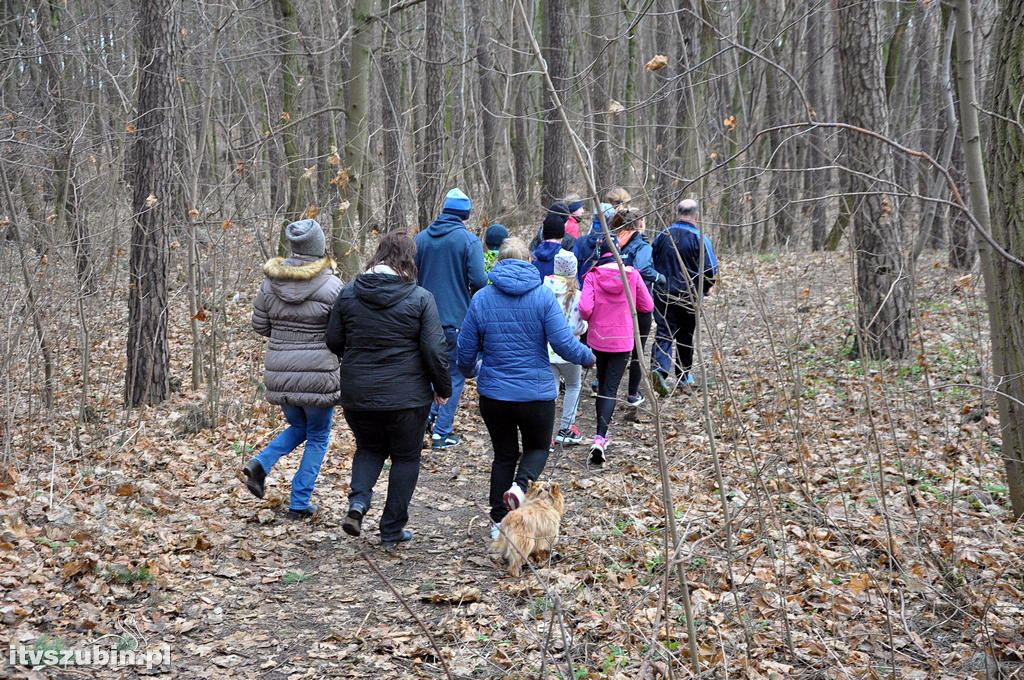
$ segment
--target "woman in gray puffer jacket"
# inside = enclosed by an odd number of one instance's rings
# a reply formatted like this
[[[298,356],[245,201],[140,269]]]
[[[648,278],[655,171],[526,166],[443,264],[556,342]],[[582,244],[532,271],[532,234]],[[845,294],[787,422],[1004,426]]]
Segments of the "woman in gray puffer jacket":
[[[266,476],[278,460],[305,442],[304,452],[297,472],[293,478],[288,516],[292,519],[304,519],[312,516],[317,508],[309,503],[329,442],[334,406],[340,396],[340,374],[338,357],[326,347],[325,334],[329,313],[343,284],[335,274],[336,264],[325,253],[325,238],[322,228],[315,220],[305,219],[288,225],[284,230],[292,251],[289,258],[272,258],[264,266],[265,279],[254,303],[252,325],[256,332],[269,338],[265,361],[264,383],[268,402],[280,406],[289,425],[243,468],[247,487],[258,499],[263,497]]]

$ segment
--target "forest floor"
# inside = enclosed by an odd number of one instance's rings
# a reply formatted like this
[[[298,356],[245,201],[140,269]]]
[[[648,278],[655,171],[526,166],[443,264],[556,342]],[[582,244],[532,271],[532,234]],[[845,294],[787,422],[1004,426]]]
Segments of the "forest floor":
[[[446,451],[425,451],[410,524],[416,540],[388,553],[376,543],[376,519],[387,484],[384,478],[359,540],[341,532],[353,443],[340,414],[314,499],[321,510],[311,523],[285,520],[288,484],[300,454],[285,457],[270,477],[267,500],[255,500],[239,482],[238,468],[282,425],[279,413],[256,396],[263,345],[247,328],[253,284],[220,311],[225,338],[222,378],[227,414],[214,429],[181,433],[202,393],[180,392],[166,405],[125,415],[118,402],[124,362],[120,336],[93,342],[95,398],[79,449],[69,444],[77,410],[76,369],[68,365],[60,405],[48,421],[28,411],[10,426],[17,454],[0,472],[0,619],[0,642],[43,650],[82,647],[108,634],[123,647],[169,645],[173,667],[29,669],[2,663],[2,677],[328,678],[446,678],[428,630],[454,678],[690,678],[682,586],[665,562],[666,536],[653,413],[643,406],[633,419],[621,405],[613,425],[608,464],[599,469],[587,466],[585,445],[555,452],[544,476],[560,482],[568,500],[556,558],[512,579],[488,557],[486,502],[490,454],[473,387],[467,388],[456,424],[464,443]],[[850,360],[853,299],[849,258],[802,255],[744,257],[723,264],[724,279],[707,301],[704,339],[708,405],[731,521],[726,525],[704,413],[704,392],[675,393],[661,407],[669,474],[704,678],[903,678],[907,680],[1024,677],[1024,526],[1011,520],[999,457],[997,414],[986,391],[987,339],[980,281],[930,261],[921,267],[916,284],[914,354],[907,362],[873,363]],[[188,377],[187,322],[172,323],[174,374]],[[578,425],[592,435],[593,403],[585,398]]]

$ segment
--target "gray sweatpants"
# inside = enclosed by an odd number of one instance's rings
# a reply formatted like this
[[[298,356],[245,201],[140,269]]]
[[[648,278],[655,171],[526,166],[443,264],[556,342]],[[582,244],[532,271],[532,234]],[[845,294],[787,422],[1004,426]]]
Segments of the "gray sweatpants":
[[[565,381],[565,389],[562,413],[559,430],[569,429],[574,423],[582,386],[581,380],[582,374],[582,369],[580,365],[568,363],[563,364],[554,363],[550,365],[557,384],[560,375]]]

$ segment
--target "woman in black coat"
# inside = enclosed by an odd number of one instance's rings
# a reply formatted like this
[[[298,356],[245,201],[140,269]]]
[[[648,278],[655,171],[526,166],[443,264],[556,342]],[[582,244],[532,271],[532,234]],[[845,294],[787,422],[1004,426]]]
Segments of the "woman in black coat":
[[[356,439],[349,496],[349,509],[342,529],[353,537],[360,535],[362,519],[369,508],[375,485],[387,457],[391,458],[388,494],[379,524],[381,541],[386,547],[411,540],[412,532],[404,528],[408,520],[408,507],[418,479],[422,438],[431,403],[443,404],[452,393],[447,363],[447,346],[432,293],[416,284],[415,243],[404,231],[386,233],[364,272],[342,290],[331,309],[326,334],[327,346],[340,357],[342,380],[340,402],[347,422]]]

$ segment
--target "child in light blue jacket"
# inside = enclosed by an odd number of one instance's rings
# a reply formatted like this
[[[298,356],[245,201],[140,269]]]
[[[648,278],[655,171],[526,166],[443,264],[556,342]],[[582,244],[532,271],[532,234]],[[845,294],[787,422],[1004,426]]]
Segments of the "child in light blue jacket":
[[[574,253],[562,251],[553,258],[553,274],[544,278],[544,285],[552,291],[565,315],[569,327],[578,338],[587,331],[588,323],[580,318],[578,308],[580,296],[577,280],[577,270],[578,264]],[[581,389],[582,369],[580,365],[567,362],[552,349],[549,344],[548,350],[551,367],[556,383],[560,378],[564,380],[565,388],[562,414],[559,429],[554,439],[555,442],[565,444],[578,444],[582,442],[582,436],[575,424],[576,415]]]

